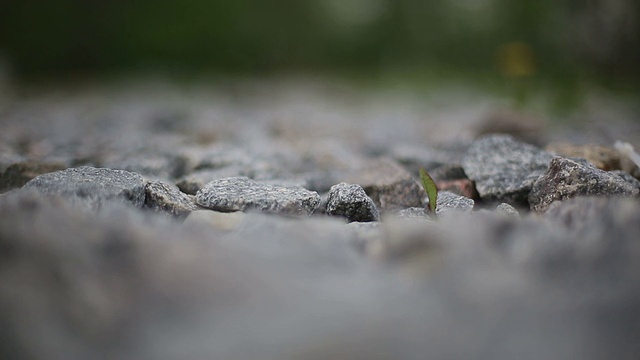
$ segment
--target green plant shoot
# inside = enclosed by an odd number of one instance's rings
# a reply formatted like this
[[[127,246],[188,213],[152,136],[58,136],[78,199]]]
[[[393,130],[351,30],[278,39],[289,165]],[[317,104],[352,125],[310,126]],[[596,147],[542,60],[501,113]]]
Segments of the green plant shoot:
[[[434,213],[435,215],[437,203],[437,193],[438,191],[435,183],[429,174],[425,170],[421,168],[419,171],[421,181],[424,188],[428,196],[430,212]]]

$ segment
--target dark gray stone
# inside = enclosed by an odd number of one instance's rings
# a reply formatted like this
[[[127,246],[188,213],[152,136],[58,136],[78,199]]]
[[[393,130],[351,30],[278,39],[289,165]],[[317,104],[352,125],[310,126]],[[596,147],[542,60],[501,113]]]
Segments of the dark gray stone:
[[[328,199],[326,209],[326,213],[330,215],[345,217],[350,222],[370,222],[379,220],[379,213],[374,203],[366,194],[364,190],[360,185],[354,184],[339,183],[331,187],[328,195]]]
[[[594,167],[587,167],[567,158],[555,157],[551,162],[547,172],[538,178],[535,182],[528,198],[531,209],[538,212],[543,212],[555,201],[560,201],[581,195],[602,196],[637,196],[640,190],[620,177],[598,169]]]
[[[314,212],[320,205],[321,199],[317,193],[299,187],[286,187],[275,185],[267,185],[259,183],[246,177],[234,177],[211,181],[196,193],[196,204],[216,211],[231,212],[236,211],[257,210],[291,216],[307,216]]]
[[[392,211],[410,207],[418,207],[422,206],[422,201],[426,194],[424,190],[411,174],[393,160],[385,159],[376,159],[368,162],[360,168],[355,170],[353,174],[349,176],[346,182],[358,184],[362,186],[366,193],[374,202],[380,212]]]
[[[490,135],[477,140],[471,145],[462,161],[462,165],[467,176],[476,182],[476,188],[481,198],[487,201],[500,201],[515,204],[526,204],[527,196],[536,179],[547,169],[553,155],[534,146],[515,141],[512,137],[504,135]]]
[[[437,200],[436,215],[441,216],[449,213],[462,212],[469,212],[473,210],[474,204],[474,200],[466,197],[455,194],[451,192],[445,191],[440,191],[437,196]],[[428,206],[428,202],[424,205]]]
[[[36,177],[24,185],[23,189],[36,190],[45,195],[64,197],[75,203],[94,209],[100,208],[104,203],[115,200],[122,200],[137,207],[142,207],[145,200],[144,180],[141,175],[121,170],[115,170],[103,168],[79,167],[45,174]]]
[[[177,218],[183,219],[193,211],[198,210],[198,208],[195,204],[195,199],[183,193],[176,187],[161,181],[154,180],[152,181],[148,181],[145,185],[145,207],[152,210],[152,211],[166,213]]]
[[[463,167],[458,164],[446,164],[429,171],[429,175],[431,176],[434,181],[443,181],[464,179],[468,178],[464,171]]]

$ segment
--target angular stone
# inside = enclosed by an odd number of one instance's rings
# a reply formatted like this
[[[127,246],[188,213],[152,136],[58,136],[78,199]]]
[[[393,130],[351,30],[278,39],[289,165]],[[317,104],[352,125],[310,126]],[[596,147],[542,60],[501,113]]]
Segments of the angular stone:
[[[637,196],[639,192],[637,188],[618,176],[595,168],[585,166],[567,158],[555,157],[551,162],[549,168],[546,173],[539,177],[534,184],[528,198],[531,209],[538,212],[543,212],[555,201],[559,201],[582,195],[587,196]]]
[[[326,213],[330,215],[345,217],[350,222],[370,222],[379,220],[379,213],[373,201],[366,194],[364,190],[360,185],[354,184],[339,183],[330,188],[326,209]]]
[[[73,203],[81,204],[93,209],[98,209],[106,202],[116,200],[122,200],[135,206],[142,207],[145,199],[144,179],[138,174],[125,171],[90,167],[71,168],[38,176],[27,183],[22,189],[34,189],[45,195],[58,196],[69,199]]]
[[[291,216],[307,216],[314,212],[320,205],[321,199],[317,193],[298,187],[286,187],[275,185],[268,185],[259,183],[246,177],[233,177],[211,181],[196,193],[196,204],[217,211],[227,212],[251,210],[257,210]]]
[[[345,182],[349,183],[353,183],[361,185],[369,197],[374,201],[380,212],[392,210],[397,210],[410,207],[418,207],[422,206],[422,201],[426,195],[425,191],[414,178],[411,174],[393,160],[385,159],[379,159],[368,162],[361,168],[354,171]]]
[[[184,219],[187,216],[193,211],[198,210],[198,208],[195,204],[195,200],[191,197],[183,193],[176,187],[161,181],[154,180],[152,181],[148,181],[145,185],[145,207],[157,212],[163,212],[175,217]]]
[[[462,163],[465,172],[471,180],[475,181],[477,191],[482,199],[488,201],[501,201],[514,204],[525,204],[530,190],[536,180],[548,167],[553,155],[534,146],[515,141],[512,137],[503,135],[491,135],[476,140],[467,151]]]
[[[472,212],[474,205],[474,200],[463,196],[458,195],[448,191],[439,191],[437,199],[436,215],[440,216],[446,214],[454,212]]]
[[[11,164],[4,171],[0,173],[0,194],[8,190],[21,187],[29,181],[39,175],[46,173],[62,170],[67,167],[60,163],[45,163],[29,161]]]

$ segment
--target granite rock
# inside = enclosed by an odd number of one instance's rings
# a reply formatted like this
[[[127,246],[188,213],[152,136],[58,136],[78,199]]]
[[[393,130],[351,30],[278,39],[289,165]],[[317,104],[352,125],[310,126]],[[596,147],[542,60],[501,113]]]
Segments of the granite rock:
[[[614,171],[609,171],[610,174],[612,174],[616,175],[620,177],[631,184],[632,185],[640,189],[640,180],[639,180],[627,172],[626,171],[618,170],[612,170]]]
[[[448,191],[439,191],[438,193],[437,200],[436,215],[440,216],[451,213],[460,212],[469,212],[473,210],[474,204],[474,200]]]
[[[183,219],[189,215],[193,211],[198,210],[194,199],[186,194],[182,193],[177,187],[161,181],[155,180],[150,180],[145,185],[145,207],[152,210],[152,211],[166,213],[176,218]]]
[[[488,201],[500,201],[512,204],[525,204],[530,190],[537,178],[545,172],[548,167],[553,155],[534,146],[516,141],[511,136],[501,135],[490,135],[476,140],[467,151],[462,163],[465,172],[471,180],[475,181],[477,191],[482,199]]]
[[[602,170],[608,171],[620,169],[620,155],[618,151],[612,148],[600,145],[590,144],[582,145],[578,145],[567,143],[556,143],[547,146],[545,150],[567,158],[582,158],[586,160],[594,166]]]
[[[137,207],[143,207],[145,199],[145,189],[143,177],[137,174],[121,170],[89,167],[71,168],[55,172],[39,175],[25,184],[22,189],[35,190],[45,195],[52,196],[57,196],[69,199],[71,202],[83,205],[93,209],[97,209],[107,202],[115,200],[124,201]]]
[[[177,179],[176,184],[179,189],[183,192],[190,195],[194,195],[209,182],[223,178],[243,176],[248,176],[251,172],[243,166],[232,165],[219,168],[211,169],[208,168],[194,171]]]
[[[370,222],[379,220],[379,213],[374,203],[366,194],[364,190],[360,185],[354,184],[339,183],[331,187],[328,195],[328,199],[326,209],[326,213],[333,216],[339,216],[344,217],[350,222]]]
[[[509,216],[519,217],[520,215],[517,209],[516,209],[512,206],[506,203],[500,203],[496,208],[496,212]]]
[[[246,177],[233,177],[211,181],[196,193],[196,203],[203,207],[218,211],[226,212],[256,210],[290,216],[307,216],[314,212],[320,205],[321,199],[317,193],[298,187],[287,187],[262,184]]]
[[[531,209],[538,212],[543,212],[555,201],[560,201],[581,195],[586,196],[637,196],[640,190],[618,176],[592,167],[587,167],[567,158],[555,157],[551,162],[547,172],[538,178],[535,182],[528,198]]]

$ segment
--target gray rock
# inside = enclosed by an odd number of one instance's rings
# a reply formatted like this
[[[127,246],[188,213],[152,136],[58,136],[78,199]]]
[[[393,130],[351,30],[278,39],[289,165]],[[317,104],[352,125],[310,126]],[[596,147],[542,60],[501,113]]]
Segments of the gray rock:
[[[370,222],[379,220],[379,213],[374,203],[366,194],[364,190],[360,185],[354,184],[339,183],[331,187],[328,195],[328,199],[326,209],[326,213],[330,215],[344,217],[350,222]]]
[[[469,212],[473,210],[474,204],[474,200],[466,197],[455,194],[451,192],[445,191],[438,192],[437,200],[436,215],[440,216],[445,214],[457,212]],[[428,202],[424,205],[428,206]]]
[[[637,196],[640,190],[620,177],[598,169],[594,167],[587,167],[567,158],[555,157],[551,162],[548,170],[536,180],[530,193],[528,199],[531,209],[538,212],[543,212],[555,201],[562,201],[579,195],[604,196]]]
[[[503,214],[509,216],[519,217],[520,215],[518,211],[512,206],[506,203],[500,203],[496,208],[496,212],[498,212]]]
[[[609,173],[616,175],[622,178],[626,181],[637,188],[640,188],[640,180],[639,180],[627,172],[622,170],[612,170],[614,171],[609,171]]]
[[[400,210],[396,215],[400,218],[428,218],[429,216],[429,212],[426,208],[422,207],[410,207],[412,208],[408,208]]]
[[[141,175],[121,170],[115,170],[103,168],[79,167],[40,175],[29,181],[22,189],[35,190],[45,195],[68,198],[71,202],[83,205],[93,209],[97,209],[107,202],[115,200],[120,200],[138,207],[142,207],[145,200],[144,180]]]
[[[464,179],[468,178],[463,169],[461,165],[455,164],[446,164],[429,171],[429,175],[436,181],[443,181]]]
[[[198,210],[194,199],[186,194],[183,193],[176,187],[161,181],[153,180],[147,182],[145,185],[145,207],[153,211],[166,213],[177,218],[183,219],[193,211]]]
[[[422,205],[422,200],[426,195],[424,190],[409,172],[394,161],[387,159],[378,159],[367,162],[362,168],[355,170],[353,174],[349,176],[347,182],[361,185],[367,194],[374,202],[380,212],[385,212],[391,210],[398,210],[410,207],[418,207]]]
[[[462,165],[467,176],[476,182],[476,187],[481,198],[487,201],[501,201],[513,204],[525,204],[529,192],[535,181],[548,167],[553,155],[534,146],[515,141],[512,137],[504,135],[492,135],[478,139],[471,145],[462,161]]]
[[[234,177],[211,181],[196,193],[196,204],[214,210],[223,212],[244,211],[253,209],[273,213],[291,216],[306,216],[311,214],[320,206],[321,198],[317,193],[301,188],[262,184],[245,177]]]

